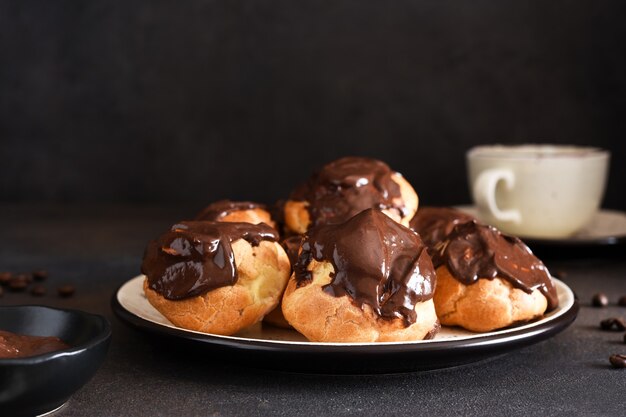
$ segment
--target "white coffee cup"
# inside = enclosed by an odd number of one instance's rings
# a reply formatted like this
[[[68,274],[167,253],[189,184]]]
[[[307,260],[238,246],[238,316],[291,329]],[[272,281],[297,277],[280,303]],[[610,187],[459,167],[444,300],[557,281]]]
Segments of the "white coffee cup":
[[[471,193],[481,220],[497,227],[503,231],[517,236],[552,239],[570,236],[586,224],[598,209],[604,193],[610,156],[609,152],[598,148],[560,145],[519,145],[513,146],[494,145],[471,148],[466,154]]]

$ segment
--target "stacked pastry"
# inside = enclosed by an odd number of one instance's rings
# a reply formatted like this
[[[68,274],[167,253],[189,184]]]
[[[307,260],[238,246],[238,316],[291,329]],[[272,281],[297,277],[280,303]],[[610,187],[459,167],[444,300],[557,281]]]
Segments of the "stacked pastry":
[[[298,259],[284,296],[282,310],[288,322],[310,340],[326,342],[371,342],[417,340],[433,337],[439,327],[433,302],[433,296],[436,277],[432,262],[419,236],[376,209],[366,209],[343,223],[316,227],[310,230],[303,239]]]
[[[412,186],[400,175],[383,162],[369,158],[347,157],[329,163],[293,191],[275,216],[262,204],[222,200],[208,206],[192,221],[179,223],[148,245],[141,269],[146,276],[144,289],[149,302],[175,325],[197,331],[220,334],[233,334],[263,319],[276,325],[291,326],[313,342],[373,342],[419,340],[434,337],[441,324],[462,326],[473,331],[487,331],[534,319],[556,305],[556,294],[547,270],[519,239],[506,236],[491,227],[481,225],[469,216],[449,208],[418,208],[418,197]]]
[[[293,191],[284,208],[285,225],[288,232],[297,233],[304,233],[311,227],[345,222],[355,215],[368,208],[376,208],[404,226],[408,226],[418,207],[418,197],[412,186],[397,172],[393,171],[384,162],[367,158],[347,157],[329,163]]]

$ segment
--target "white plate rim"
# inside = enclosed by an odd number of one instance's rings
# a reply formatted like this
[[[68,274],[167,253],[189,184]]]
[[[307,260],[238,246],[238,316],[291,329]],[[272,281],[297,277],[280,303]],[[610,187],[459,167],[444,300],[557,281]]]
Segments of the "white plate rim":
[[[190,330],[173,325],[155,309],[148,302],[143,293],[142,285],[145,275],[138,275],[122,284],[113,296],[117,302],[126,312],[153,325],[177,331],[190,336],[209,337],[214,340],[222,340],[226,342],[260,343],[278,346],[301,346],[348,347],[361,348],[371,346],[402,346],[423,345],[434,346],[451,342],[475,341],[481,339],[507,338],[515,333],[525,333],[532,334],[534,328],[538,328],[557,319],[572,309],[576,301],[573,291],[563,282],[553,277],[559,300],[559,306],[554,310],[546,314],[541,319],[520,325],[490,332],[474,333],[461,329],[457,331],[465,335],[454,337],[440,338],[436,335],[434,339],[426,340],[395,342],[349,343],[337,343],[283,340],[243,337],[235,335],[227,336]],[[146,308],[154,310],[152,312],[156,317],[160,316],[161,321],[156,320],[137,309],[133,302],[138,302],[137,297],[141,297],[143,302],[147,304]],[[136,289],[141,287],[141,293]]]

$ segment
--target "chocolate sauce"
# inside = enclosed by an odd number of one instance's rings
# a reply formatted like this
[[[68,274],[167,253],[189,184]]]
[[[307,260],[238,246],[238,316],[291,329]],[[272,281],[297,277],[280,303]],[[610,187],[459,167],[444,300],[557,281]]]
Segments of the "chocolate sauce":
[[[461,211],[448,207],[427,207],[419,207],[416,214],[410,221],[410,228],[420,235],[423,242],[431,249],[434,245],[443,240],[453,229],[457,224],[461,224],[475,219],[472,216]]]
[[[322,287],[325,292],[336,297],[348,295],[356,306],[362,308],[365,304],[369,305],[378,316],[385,319],[402,318],[406,326],[416,322],[415,304],[432,298],[436,282],[436,275],[430,258],[419,236],[376,209],[367,209],[343,224],[322,226],[311,229],[305,236],[299,258],[294,268],[298,288],[306,285],[312,280],[312,273],[306,269],[312,260],[331,262],[334,268],[330,283]]]
[[[548,271],[544,264],[532,254],[531,250],[518,238],[503,234],[492,226],[482,225],[475,221],[456,225],[446,239],[435,246],[432,258],[435,269],[444,264],[455,279],[466,285],[470,285],[476,282],[480,278],[493,279],[497,276],[508,281],[512,286],[530,294],[533,290],[538,289],[546,298],[548,302],[548,311],[558,307],[558,300],[556,292]]]
[[[311,220],[311,227],[328,224],[337,224],[345,221],[364,210],[370,208],[376,208],[382,210],[393,208],[404,216],[406,208],[400,203],[401,199],[400,187],[392,178],[393,171],[383,162],[371,158],[355,157],[345,157],[332,162],[324,166],[319,173],[314,174],[308,181],[299,187],[291,194],[290,199],[296,201],[307,201]]]
[[[149,287],[170,300],[177,300],[200,295],[216,288],[235,284],[238,276],[231,243],[239,239],[244,239],[254,246],[258,246],[262,240],[278,241],[278,232],[266,224],[235,223],[200,221],[186,221],[175,225],[167,232],[149,243],[144,256],[141,270],[148,278]]]
[[[431,330],[423,337],[423,340],[432,340],[438,334],[441,329],[441,324],[439,320],[440,319],[437,319],[435,324]]]
[[[71,347],[57,337],[41,336],[32,336],[16,334],[11,332],[0,330],[0,358],[4,359],[11,358],[17,358],[33,356],[42,354],[67,349]]]
[[[252,202],[239,202],[227,200],[221,200],[211,204],[205,208],[196,216],[195,220],[210,221],[218,221],[233,212],[248,210],[252,210],[258,208],[265,209],[264,205]]]
[[[303,240],[303,235],[293,235],[282,240],[281,243],[282,247],[284,248],[287,255],[293,268],[298,259],[298,254],[301,244]]]

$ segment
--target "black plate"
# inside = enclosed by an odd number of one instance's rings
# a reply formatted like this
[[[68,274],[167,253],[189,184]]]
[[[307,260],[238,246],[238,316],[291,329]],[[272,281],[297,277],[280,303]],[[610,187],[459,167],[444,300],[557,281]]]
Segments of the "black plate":
[[[31,416],[49,412],[62,406],[74,392],[84,385],[95,373],[105,358],[110,340],[111,332],[109,322],[103,317],[75,310],[67,310],[38,306],[1,306],[0,311],[0,329],[14,333],[37,336],[55,336],[60,338],[71,346],[69,349],[23,358],[0,359],[0,416]]]
[[[378,373],[389,373],[431,370],[459,366],[499,355],[547,339],[568,327],[576,318],[579,306],[569,288],[558,280],[559,288],[567,292],[568,303],[566,307],[552,313],[545,319],[528,325],[483,335],[472,335],[468,338],[397,343],[340,344],[316,343],[302,341],[286,341],[234,336],[222,336],[190,331],[172,326],[153,322],[130,311],[121,304],[118,295],[125,285],[130,284],[132,280],[119,288],[112,297],[112,309],[121,320],[140,330],[201,344],[202,348],[220,353],[220,358],[251,366],[298,372],[343,374]],[[268,331],[264,326],[260,332]]]

